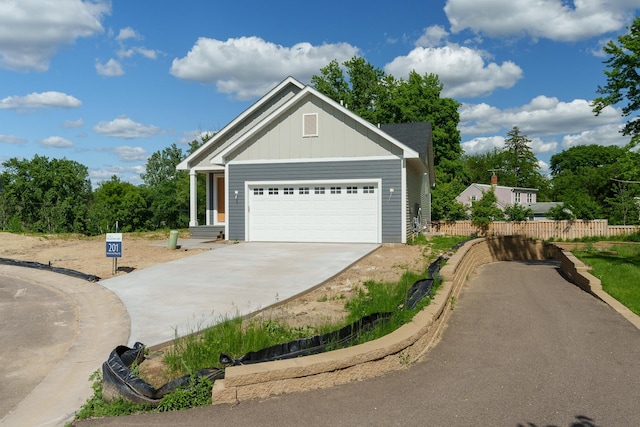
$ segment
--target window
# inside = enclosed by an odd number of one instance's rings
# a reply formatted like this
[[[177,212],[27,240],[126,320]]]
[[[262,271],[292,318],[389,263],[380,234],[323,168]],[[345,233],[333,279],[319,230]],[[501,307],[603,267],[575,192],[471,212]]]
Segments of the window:
[[[530,204],[532,203],[533,195],[532,193],[527,193],[527,203]]]
[[[347,186],[347,191],[346,189],[347,194],[357,194],[358,190],[358,187],[356,186]]]
[[[279,189],[277,188],[269,188],[268,190],[268,194],[271,195],[278,195],[279,193]]]
[[[315,187],[314,192],[316,194],[325,194],[325,187]]]
[[[363,186],[363,193],[366,194],[373,194],[374,192],[374,186]]]
[[[331,187],[330,191],[332,195],[333,194],[341,194],[341,187]]]
[[[514,199],[515,203],[520,203],[521,201],[521,193],[517,192],[516,192],[514,196]]]
[[[310,113],[308,114],[303,114],[303,137],[318,137],[318,113]]]
[[[470,198],[471,201],[474,202],[472,201],[477,201],[477,196],[475,195],[471,195]]]
[[[253,190],[253,194],[256,195],[263,195],[264,193],[264,189],[262,188],[254,188]]]
[[[284,188],[283,190],[285,195],[293,195],[294,193],[294,189],[292,188]]]
[[[298,191],[299,191],[299,194],[309,194],[309,187],[300,187]]]

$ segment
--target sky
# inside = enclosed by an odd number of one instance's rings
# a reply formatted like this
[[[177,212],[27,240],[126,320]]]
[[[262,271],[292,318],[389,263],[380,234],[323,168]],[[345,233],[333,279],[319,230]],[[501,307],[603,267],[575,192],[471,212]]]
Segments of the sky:
[[[31,159],[35,155],[73,160],[87,166],[92,185],[115,176],[138,185],[148,156],[175,143],[186,152],[190,142],[204,132],[218,131],[289,75],[305,84],[334,58],[341,63],[357,55],[397,78],[406,78],[410,71],[437,74],[444,85],[442,95],[459,100],[460,128],[465,154],[479,154],[504,145],[505,134],[516,125],[527,136],[544,172],[552,155],[578,145],[594,144],[623,146],[630,140],[617,132],[628,118],[622,117],[620,106],[609,107],[596,117],[592,112],[591,101],[598,96],[597,88],[606,84],[603,44],[624,34],[640,9],[640,0],[465,0],[325,1],[316,3],[285,0],[230,2],[203,0],[0,0],[0,163],[12,158]]]

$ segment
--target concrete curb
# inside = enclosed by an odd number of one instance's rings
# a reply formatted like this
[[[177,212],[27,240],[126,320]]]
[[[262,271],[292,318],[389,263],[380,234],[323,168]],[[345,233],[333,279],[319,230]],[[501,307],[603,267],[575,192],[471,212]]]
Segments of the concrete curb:
[[[559,259],[561,270],[569,280],[608,304],[640,329],[640,318],[603,291],[599,280],[587,272],[588,268],[573,255],[552,244],[519,236],[504,236],[471,240],[452,255],[440,272],[443,282],[431,304],[416,315],[413,320],[385,337],[353,347],[305,357],[243,366],[230,367],[225,370],[225,379],[216,381],[212,393],[213,404],[232,403],[254,399],[260,399],[281,394],[324,388],[381,375],[391,371],[405,368],[421,358],[438,339],[463,285],[479,266],[496,261],[537,260]]]

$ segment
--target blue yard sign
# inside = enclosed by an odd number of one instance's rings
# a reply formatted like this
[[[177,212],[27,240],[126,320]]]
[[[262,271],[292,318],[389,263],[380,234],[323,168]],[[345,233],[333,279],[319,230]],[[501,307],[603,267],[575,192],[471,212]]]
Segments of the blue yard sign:
[[[122,233],[106,233],[106,257],[113,258],[122,258]]]

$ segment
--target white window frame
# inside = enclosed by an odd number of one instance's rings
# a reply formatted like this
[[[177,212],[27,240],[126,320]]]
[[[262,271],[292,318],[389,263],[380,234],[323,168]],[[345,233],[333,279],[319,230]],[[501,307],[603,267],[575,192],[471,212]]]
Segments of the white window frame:
[[[305,113],[302,117],[302,134],[303,138],[318,137],[319,135],[319,120],[318,113]],[[307,132],[307,119],[310,119],[312,117],[314,118],[315,128],[315,132]]]

